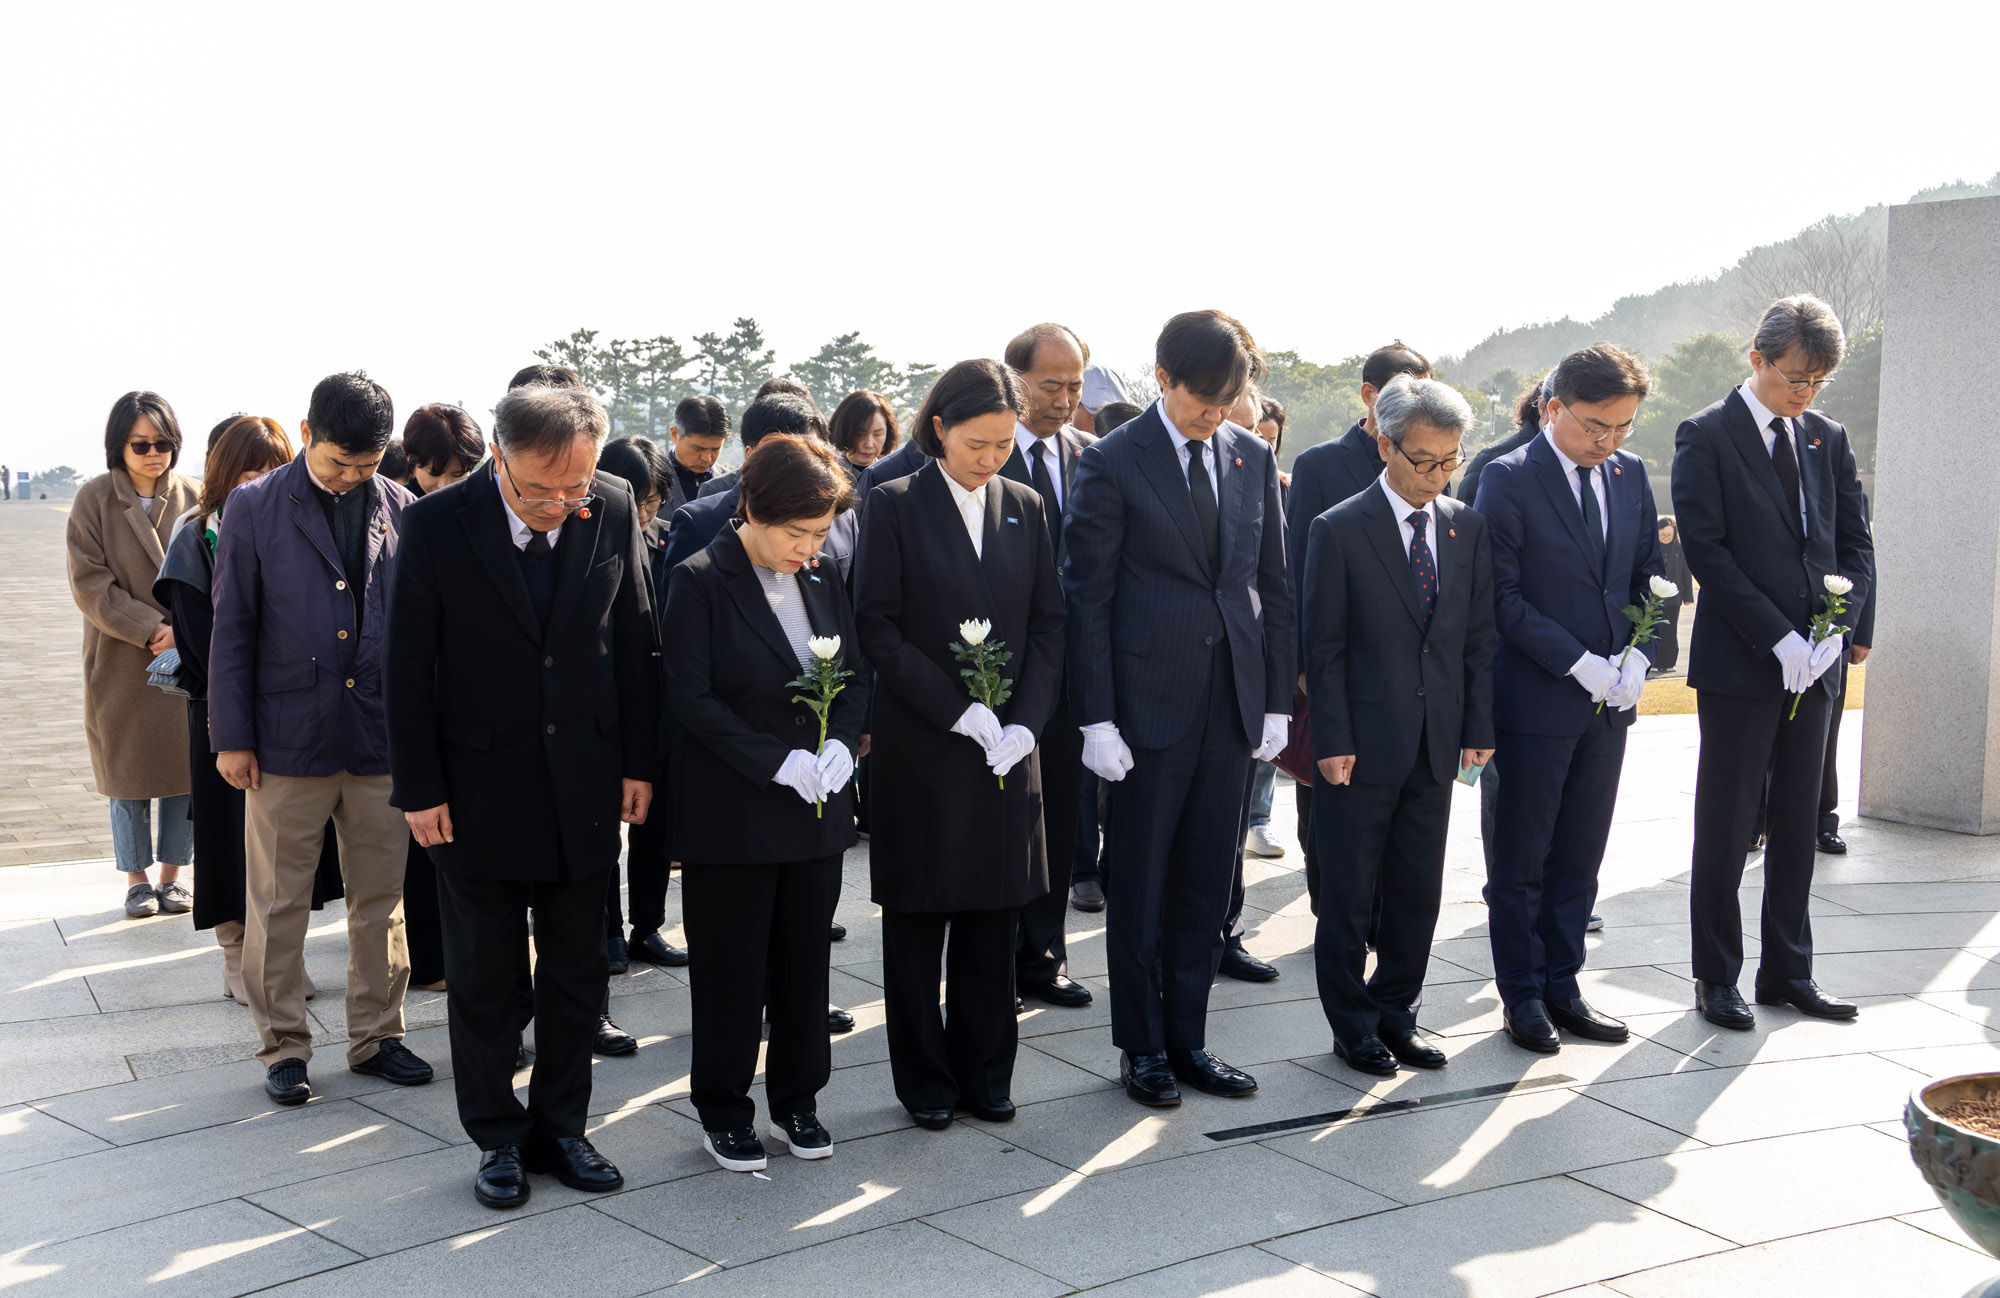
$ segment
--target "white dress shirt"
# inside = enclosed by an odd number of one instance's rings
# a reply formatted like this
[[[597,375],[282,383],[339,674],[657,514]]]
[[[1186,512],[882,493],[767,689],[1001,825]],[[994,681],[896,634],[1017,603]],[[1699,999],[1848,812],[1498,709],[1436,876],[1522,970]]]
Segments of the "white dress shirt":
[[[1555,441],[1551,430],[1545,429],[1542,435],[1555,454],[1563,469],[1570,493],[1576,501],[1580,513],[1582,509],[1581,486],[1576,476],[1578,470],[1583,467],[1569,458]],[[1599,505],[1599,526],[1608,541],[1608,494],[1604,468],[1600,466],[1589,470],[1588,476]]]
[[[983,534],[987,495],[991,483],[983,483],[977,489],[968,491],[940,467],[941,474],[964,524],[976,555],[983,557]]]
[[[1773,420],[1779,418],[1760,401],[1753,390],[1750,382],[1746,381],[1738,390],[1759,430],[1768,457],[1774,451],[1776,434],[1770,426]],[[1808,534],[1808,515],[1805,505],[1802,464],[1795,419],[1783,418],[1782,424],[1792,445],[1794,460],[1801,470],[1800,517],[1802,532]]]
[[[514,511],[504,489],[500,494],[510,527],[511,538],[517,549],[525,551],[534,530]],[[562,524],[558,524],[556,528],[549,530],[546,534],[551,548],[556,544]]]
[[[1181,432],[1168,416],[1162,399],[1154,405],[1160,419],[1167,429],[1176,448],[1183,480],[1188,481],[1192,453],[1190,448],[1198,443]],[[1217,461],[1214,454],[1206,454],[1204,458],[1204,468],[1209,477],[1212,488],[1219,488]],[[1213,433],[1206,443],[1213,451]]]
[[[1405,554],[1409,553],[1415,534],[1415,527],[1407,520],[1410,514],[1417,511],[1419,507],[1403,499],[1389,485],[1387,473],[1379,474],[1376,481],[1384,495],[1388,500],[1397,522]],[[1426,526],[1426,542],[1439,573],[1441,590],[1442,565],[1439,561],[1439,552],[1437,540],[1437,515],[1434,502],[1420,507],[1428,519]]]
[[[1017,424],[1016,443],[1030,471],[1029,484],[1034,484],[1033,469],[1037,457],[1046,454],[1048,458],[1044,465],[1050,477],[1058,510],[1065,505],[1064,486],[1061,460],[1063,445],[1058,434],[1043,440],[1024,424]]]

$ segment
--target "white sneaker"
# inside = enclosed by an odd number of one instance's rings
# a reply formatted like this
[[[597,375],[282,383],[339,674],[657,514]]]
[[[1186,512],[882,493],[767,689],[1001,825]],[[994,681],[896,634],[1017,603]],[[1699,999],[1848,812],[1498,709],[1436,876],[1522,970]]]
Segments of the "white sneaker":
[[[1250,828],[1246,842],[1246,850],[1250,855],[1266,858],[1277,858],[1285,855],[1285,848],[1276,838],[1268,825],[1257,825]]]

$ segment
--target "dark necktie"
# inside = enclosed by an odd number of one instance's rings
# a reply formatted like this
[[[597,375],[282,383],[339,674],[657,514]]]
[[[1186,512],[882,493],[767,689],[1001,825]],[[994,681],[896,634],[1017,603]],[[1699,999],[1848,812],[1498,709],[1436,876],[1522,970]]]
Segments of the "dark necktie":
[[[1801,512],[1801,484],[1798,464],[1794,448],[1784,421],[1781,417],[1774,417],[1769,426],[1775,435],[1772,450],[1772,460],[1780,482],[1784,499],[1791,511],[1790,517],[1796,519]]]
[[[1426,538],[1428,516],[1423,510],[1416,510],[1409,515],[1407,520],[1413,529],[1410,551],[1410,560],[1417,588],[1422,621],[1427,630],[1435,603],[1438,587],[1436,564]]]
[[[1031,456],[1031,482],[1043,499],[1048,527],[1053,544],[1059,549],[1063,524],[1062,508],[1056,493],[1048,461],[1053,456],[1052,439],[1037,439],[1034,452]]]
[[[1190,440],[1188,444],[1189,452],[1189,483],[1195,512],[1211,575],[1215,575],[1219,569],[1219,528],[1217,503],[1212,481],[1207,470],[1204,452],[1206,448],[1206,442]]]
[[[530,556],[539,557],[547,555],[553,550],[546,531],[532,531],[529,539],[524,548],[524,553]]]
[[[555,579],[551,545],[547,532],[531,531],[530,538],[520,552],[521,571],[530,603],[540,623],[546,631],[553,602]]]
[[[1605,556],[1605,540],[1602,516],[1596,492],[1590,479],[1591,469],[1579,466],[1576,473],[1580,488],[1580,498],[1588,549],[1593,565],[1593,572],[1601,578],[1604,570]]]

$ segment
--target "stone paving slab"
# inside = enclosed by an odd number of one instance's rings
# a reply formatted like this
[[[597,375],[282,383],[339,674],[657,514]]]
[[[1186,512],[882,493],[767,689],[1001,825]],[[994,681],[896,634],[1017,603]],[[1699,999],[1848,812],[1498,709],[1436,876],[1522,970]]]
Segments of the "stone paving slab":
[[[144,1228],[91,1236],[30,1250],[25,1258],[0,1257],[0,1289],[36,1298],[76,1295],[83,1298],[122,1293],[217,1298],[249,1293],[358,1260],[358,1255],[298,1225],[236,1199],[152,1218]]]
[[[935,1298],[945,1285],[959,1293],[989,1298],[1039,1298],[1071,1292],[1069,1286],[1018,1263],[972,1245],[920,1221],[898,1223],[815,1246],[802,1254],[786,1254],[733,1268],[714,1270],[681,1287],[659,1292],[686,1293],[687,1298],[822,1298],[827,1292],[850,1288],[874,1298]]]
[[[1816,1298],[1878,1298],[1887,1294],[1955,1296],[1981,1285],[2000,1272],[1991,1258],[1923,1235],[1899,1223],[1878,1221],[1808,1234],[1624,1276],[1610,1282],[1611,1291],[1626,1298],[1709,1298],[1713,1295],[1798,1292],[1801,1276],[1812,1276],[1811,1291]]]

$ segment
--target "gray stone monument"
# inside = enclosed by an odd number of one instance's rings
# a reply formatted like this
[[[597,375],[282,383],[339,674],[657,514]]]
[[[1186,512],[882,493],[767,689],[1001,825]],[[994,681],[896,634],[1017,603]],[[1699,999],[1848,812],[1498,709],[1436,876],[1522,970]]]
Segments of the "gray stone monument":
[[[1875,638],[1880,651],[1868,660],[1860,811],[1869,817],[1977,834],[2000,831],[2000,529],[2000,320],[2000,196],[1893,207],[1889,215],[1888,269],[1873,530],[1880,588]]]

